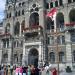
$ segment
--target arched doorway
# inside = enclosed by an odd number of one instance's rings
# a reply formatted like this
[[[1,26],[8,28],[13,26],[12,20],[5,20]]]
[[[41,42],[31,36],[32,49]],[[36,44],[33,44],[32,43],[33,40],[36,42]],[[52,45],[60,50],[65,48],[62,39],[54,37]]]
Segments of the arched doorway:
[[[38,65],[38,51],[34,48],[30,50],[28,56],[28,65],[34,65],[36,68]]]

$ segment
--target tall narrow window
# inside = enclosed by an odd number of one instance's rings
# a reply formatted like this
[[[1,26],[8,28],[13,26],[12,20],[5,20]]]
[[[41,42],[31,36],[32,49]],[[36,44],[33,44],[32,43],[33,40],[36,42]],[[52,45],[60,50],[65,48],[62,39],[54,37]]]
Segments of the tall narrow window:
[[[61,40],[59,35],[57,38],[58,39],[56,39],[58,44],[61,44]]]
[[[65,44],[65,36],[62,36],[62,44]]]
[[[50,36],[50,45],[53,45],[54,43],[54,37],[52,36]]]
[[[3,62],[7,63],[8,61],[8,54],[7,53],[3,55],[3,60],[4,58]]]
[[[75,0],[72,1],[75,2]]]
[[[72,1],[73,0],[68,0],[68,3],[71,3]]]
[[[47,41],[48,39],[47,43],[50,44],[50,38],[48,36],[48,38]]]
[[[50,62],[53,63],[55,62],[55,54],[56,53],[52,52],[48,55],[50,55]]]
[[[20,54],[20,64],[22,64],[22,58],[23,54]]]
[[[59,62],[64,62],[64,52],[59,52]]]
[[[9,39],[7,39],[7,49],[9,46]]]
[[[15,35],[19,35],[20,29],[20,23],[18,22],[17,21],[14,27],[14,33]]]
[[[53,2],[50,3],[50,8],[53,8]]]
[[[49,9],[49,3],[46,3],[46,9]]]
[[[73,62],[75,62],[75,49],[73,52]]]
[[[4,38],[3,43],[3,47],[6,48],[6,40]]]
[[[75,42],[75,33],[72,33],[71,36],[71,41],[74,42]]]
[[[22,15],[24,15],[24,8],[22,11]]]
[[[18,11],[18,16],[20,16],[20,11]]]
[[[18,61],[18,59],[17,54],[14,54],[14,62],[17,63]]]
[[[17,12],[16,10],[15,15],[17,18]]]
[[[55,7],[58,7],[58,1],[55,1]]]
[[[60,6],[63,5],[63,1],[61,0],[59,0],[59,4]]]

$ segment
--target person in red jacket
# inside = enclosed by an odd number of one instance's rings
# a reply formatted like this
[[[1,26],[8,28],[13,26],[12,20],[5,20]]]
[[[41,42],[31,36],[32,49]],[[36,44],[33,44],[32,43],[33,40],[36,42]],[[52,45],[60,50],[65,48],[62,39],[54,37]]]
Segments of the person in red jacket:
[[[53,68],[52,71],[52,75],[57,75],[57,72],[56,68]]]

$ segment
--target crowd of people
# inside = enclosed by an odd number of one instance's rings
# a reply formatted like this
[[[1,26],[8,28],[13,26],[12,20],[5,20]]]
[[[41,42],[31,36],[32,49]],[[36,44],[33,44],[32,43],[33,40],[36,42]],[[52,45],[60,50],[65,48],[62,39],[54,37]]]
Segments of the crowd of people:
[[[50,68],[47,66],[40,68],[34,67],[34,65],[28,65],[27,67],[23,66],[13,66],[13,67],[9,65],[8,66],[4,65],[5,66],[0,66],[0,75],[57,75],[57,73],[56,68],[52,69],[48,69]]]

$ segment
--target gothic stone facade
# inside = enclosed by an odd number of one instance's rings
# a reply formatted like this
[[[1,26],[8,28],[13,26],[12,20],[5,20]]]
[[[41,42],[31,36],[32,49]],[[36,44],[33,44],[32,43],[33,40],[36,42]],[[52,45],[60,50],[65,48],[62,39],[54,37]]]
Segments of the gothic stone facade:
[[[42,63],[44,66],[45,62],[47,62],[55,66],[59,63],[59,67],[64,67],[69,66],[73,68],[74,68],[75,64],[75,43],[74,45],[75,39],[75,32],[74,28],[75,22],[75,0],[57,0],[54,2],[53,2],[50,0],[20,0],[13,0],[13,3],[12,0],[6,0],[5,11],[5,17],[3,21],[3,31],[4,31],[0,36],[0,44],[1,42],[0,51],[0,64],[4,64],[23,65],[27,65],[32,64],[36,66],[40,66]],[[57,10],[56,15],[56,16],[53,21],[52,18],[46,16],[49,11],[53,8],[56,7]]]

